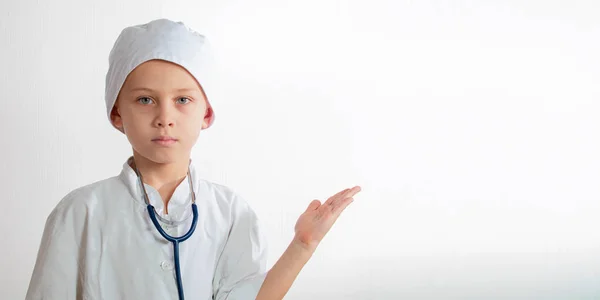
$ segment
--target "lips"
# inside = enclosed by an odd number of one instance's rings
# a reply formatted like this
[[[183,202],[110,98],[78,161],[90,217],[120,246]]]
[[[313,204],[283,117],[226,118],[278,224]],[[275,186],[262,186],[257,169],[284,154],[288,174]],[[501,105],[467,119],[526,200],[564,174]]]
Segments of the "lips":
[[[177,141],[177,139],[173,137],[169,136],[162,136],[158,137],[152,140],[153,141]]]
[[[160,136],[152,140],[153,142],[161,146],[170,146],[176,143],[177,141],[177,139],[173,137],[169,136]]]

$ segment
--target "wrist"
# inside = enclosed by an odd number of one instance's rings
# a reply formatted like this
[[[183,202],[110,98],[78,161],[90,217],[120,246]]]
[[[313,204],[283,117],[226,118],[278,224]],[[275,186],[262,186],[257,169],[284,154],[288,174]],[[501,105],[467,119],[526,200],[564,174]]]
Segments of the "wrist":
[[[307,255],[311,256],[315,251],[318,245],[318,243],[307,243],[300,240],[296,238],[294,238],[288,248],[295,252],[299,252],[301,254]]]

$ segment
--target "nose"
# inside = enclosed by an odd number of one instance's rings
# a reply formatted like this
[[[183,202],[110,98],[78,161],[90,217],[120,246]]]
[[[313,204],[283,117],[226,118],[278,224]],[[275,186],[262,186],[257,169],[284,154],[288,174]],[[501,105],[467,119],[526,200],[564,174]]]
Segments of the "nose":
[[[173,127],[175,124],[175,114],[174,109],[170,107],[171,106],[167,103],[161,103],[161,104],[158,109],[158,113],[156,118],[154,122],[156,127]]]

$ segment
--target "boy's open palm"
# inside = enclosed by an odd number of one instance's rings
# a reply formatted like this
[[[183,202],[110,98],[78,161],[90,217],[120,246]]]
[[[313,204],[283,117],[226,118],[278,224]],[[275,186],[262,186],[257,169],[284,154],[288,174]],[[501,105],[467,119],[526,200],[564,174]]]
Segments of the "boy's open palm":
[[[349,204],[353,202],[353,198],[361,189],[358,185],[352,188],[343,190],[334,195],[322,204],[319,200],[313,200],[309,205],[307,209],[299,218],[295,226],[295,239],[304,246],[314,250],[333,225],[339,216]]]

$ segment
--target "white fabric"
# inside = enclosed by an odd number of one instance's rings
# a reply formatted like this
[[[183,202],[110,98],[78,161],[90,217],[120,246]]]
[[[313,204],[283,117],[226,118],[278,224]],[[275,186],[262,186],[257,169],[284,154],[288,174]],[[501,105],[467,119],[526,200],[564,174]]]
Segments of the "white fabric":
[[[136,67],[145,62],[154,59],[165,60],[179,65],[186,69],[196,80],[201,86],[207,99],[208,104],[213,110],[213,117],[209,127],[214,122],[215,116],[213,103],[209,101],[212,82],[216,75],[214,67],[214,59],[207,38],[190,28],[182,22],[177,22],[166,19],[157,19],[145,24],[137,25],[124,28],[117,38],[109,56],[109,68],[106,75],[105,92],[106,111],[109,121],[111,112],[121,88],[127,77]]]
[[[139,181],[133,169],[125,162],[119,175],[76,189],[64,197],[48,217],[26,299],[31,300],[105,299],[109,300],[128,299],[161,300],[178,298],[173,261],[173,246],[157,232],[148,215]],[[180,245],[180,255],[182,279],[186,299],[203,300],[214,299],[242,300],[255,299],[266,275],[267,246],[265,236],[260,230],[257,216],[244,199],[230,188],[198,178],[192,161],[190,167],[199,215],[197,227],[193,235]],[[187,232],[191,223],[191,198],[187,176],[176,189],[168,205],[168,215],[164,215],[164,206],[158,191],[149,185],[145,185],[151,203],[162,217],[181,224],[170,226],[163,223],[166,232],[172,235],[180,236]]]

